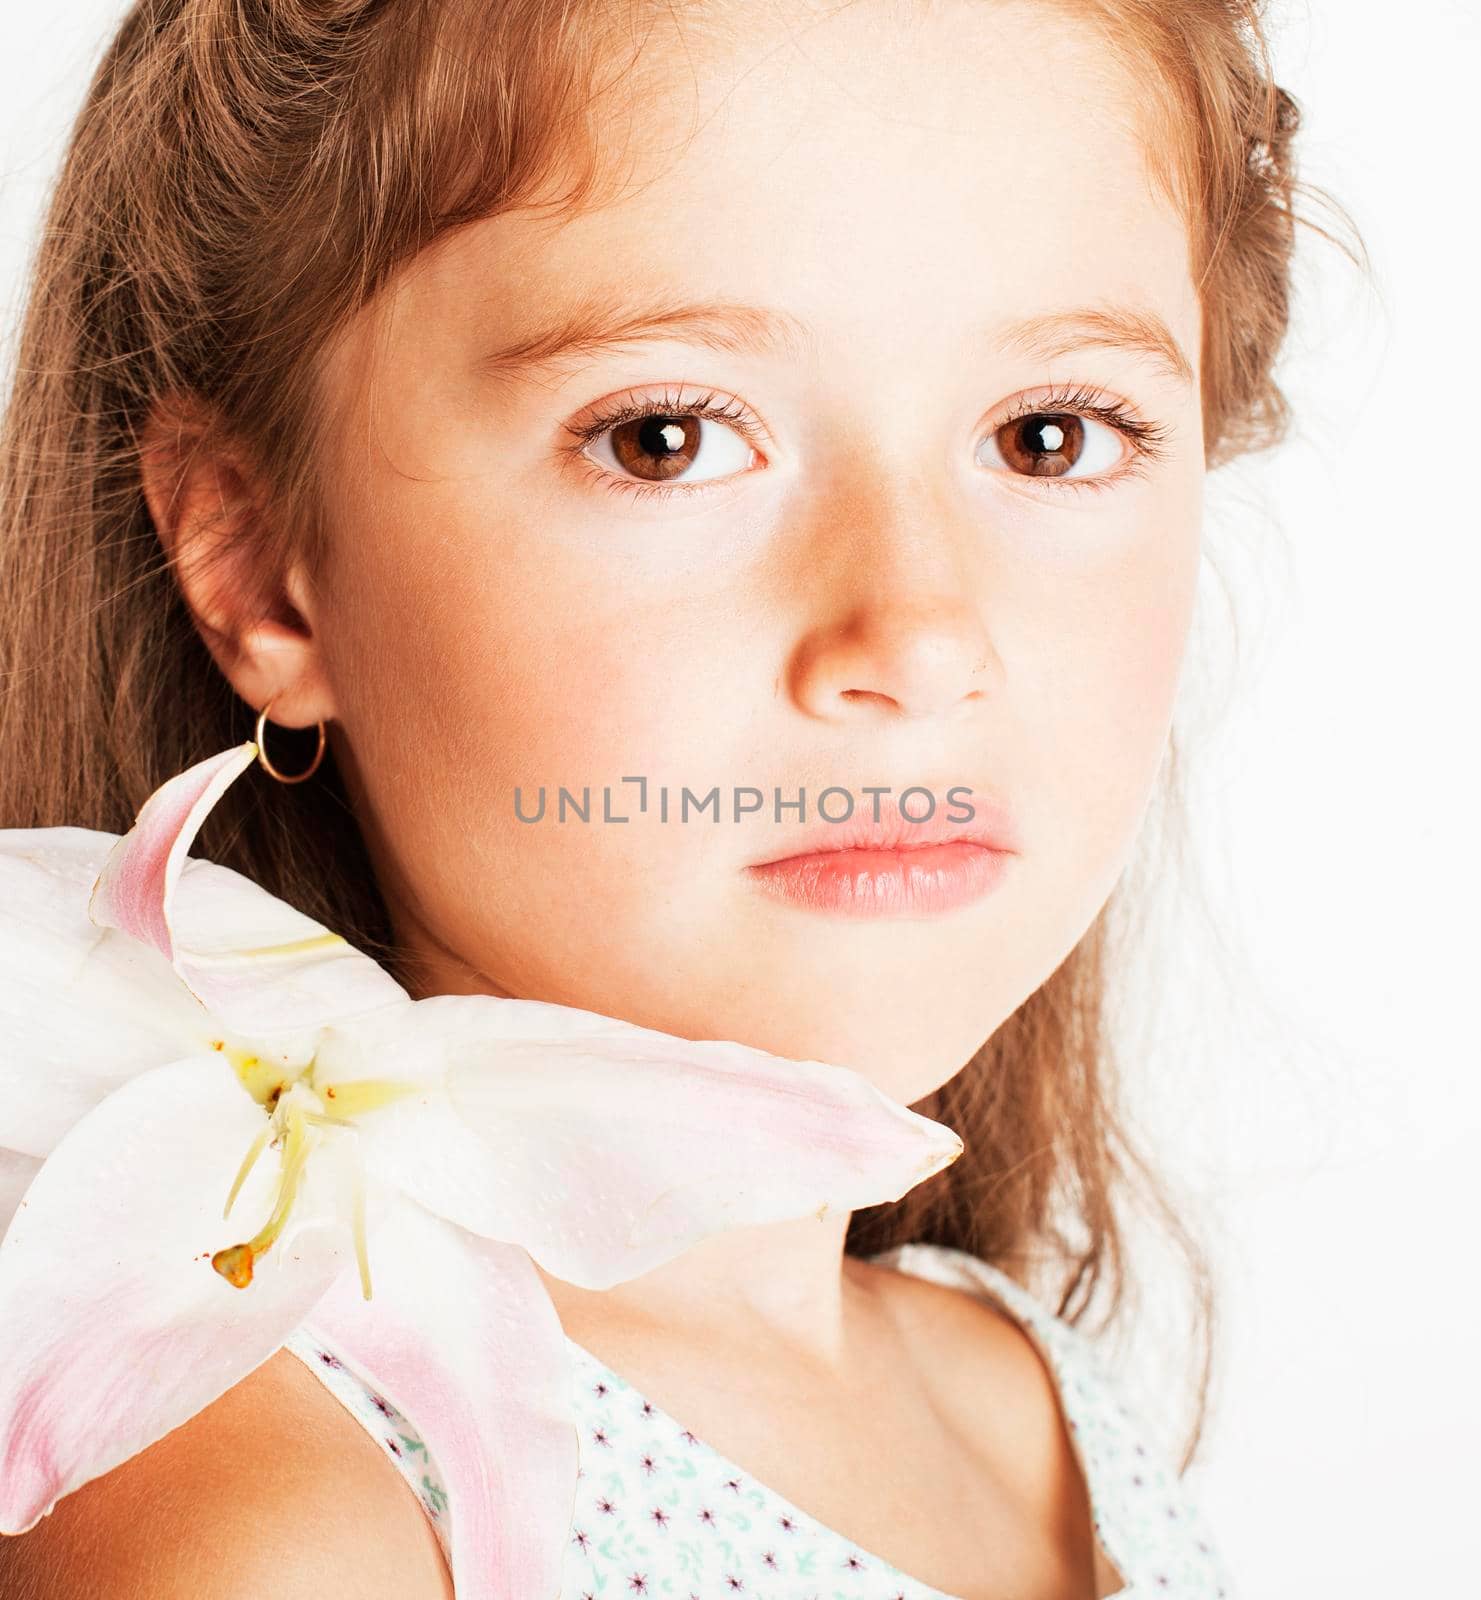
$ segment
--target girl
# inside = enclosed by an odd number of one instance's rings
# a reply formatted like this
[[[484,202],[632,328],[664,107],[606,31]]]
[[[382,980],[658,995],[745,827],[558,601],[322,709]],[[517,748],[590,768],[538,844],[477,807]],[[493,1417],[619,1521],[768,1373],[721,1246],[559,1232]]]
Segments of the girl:
[[[1271,369],[1287,323],[1295,105],[1271,80],[1253,0],[946,0],[920,5],[752,0],[138,0],[99,69],[75,133],[38,260],[5,438],[0,825],[126,828],[151,789],[271,712],[264,765],[293,784],[237,784],[201,846],[377,956],[412,993],[528,997],[857,1069],[887,1094],[960,1132],[967,1154],[892,1205],[717,1234],[654,1272],[599,1293],[542,1274],[570,1342],[582,1465],[562,1593],[1020,1599],[1227,1592],[1210,1534],[1079,1329],[1099,1291],[1109,1319],[1125,1297],[1120,1192],[1141,1167],[1121,1125],[1103,1024],[1110,930],[1148,805],[1172,775],[1170,720],[1193,614],[1206,469],[1277,438],[1284,411]],[[299,1337],[212,1406],[0,1547],[6,1595],[448,1596],[445,1526],[456,1515],[416,1426],[321,1346]],[[833,790],[852,797],[857,833],[829,835]],[[559,789],[597,804],[556,817]]]

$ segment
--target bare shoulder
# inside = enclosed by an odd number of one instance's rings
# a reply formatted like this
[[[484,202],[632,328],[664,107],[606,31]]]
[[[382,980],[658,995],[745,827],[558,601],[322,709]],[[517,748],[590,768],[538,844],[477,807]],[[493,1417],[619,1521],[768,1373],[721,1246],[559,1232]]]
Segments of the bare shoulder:
[[[0,1539],[0,1600],[253,1600],[270,1593],[278,1600],[367,1600],[393,1593],[411,1600],[451,1600],[454,1591],[433,1529],[410,1488],[370,1437],[293,1354],[281,1350],[205,1410],[108,1474],[67,1496],[28,1533]]]
[[[1050,1508],[1083,1500],[1084,1491],[1069,1435],[1056,1378],[1025,1327],[995,1302],[965,1290],[889,1269],[879,1269],[878,1287],[887,1301],[942,1415],[956,1419],[963,1434],[993,1473]]]
[[[1088,1594],[1095,1590],[1096,1544],[1089,1493],[1055,1372],[1028,1327],[993,1297],[883,1267],[875,1286],[888,1308],[912,1381],[956,1444],[958,1477],[970,1480],[972,1504],[981,1508],[980,1526],[998,1547],[1008,1593],[1053,1595]]]

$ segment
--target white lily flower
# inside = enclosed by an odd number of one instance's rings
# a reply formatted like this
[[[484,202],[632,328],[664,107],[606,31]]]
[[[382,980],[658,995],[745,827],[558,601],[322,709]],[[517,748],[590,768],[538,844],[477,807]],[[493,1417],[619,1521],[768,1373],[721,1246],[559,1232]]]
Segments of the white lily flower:
[[[413,999],[373,960],[239,873],[186,854],[206,814],[258,753],[251,741],[202,761],[155,790],[126,836],[70,827],[0,832],[0,1226],[0,1533],[25,1533],[67,1495],[177,1428],[272,1355],[301,1324],[324,1337],[420,1428],[450,1488],[452,1573],[460,1600],[524,1600],[557,1593],[578,1468],[564,1332],[533,1263],[564,1281],[598,1290],[650,1271],[714,1231],[894,1200],[962,1154],[957,1134],[893,1101],[851,1068],[785,1059],[731,1042],[685,1040],[576,1008],[474,995]]]

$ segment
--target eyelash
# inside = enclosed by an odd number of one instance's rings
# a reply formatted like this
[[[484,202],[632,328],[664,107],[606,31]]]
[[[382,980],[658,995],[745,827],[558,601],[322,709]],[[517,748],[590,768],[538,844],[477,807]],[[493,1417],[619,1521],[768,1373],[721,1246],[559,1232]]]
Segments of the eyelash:
[[[575,442],[568,448],[571,455],[589,470],[600,486],[618,493],[632,494],[640,497],[698,493],[704,485],[671,488],[666,486],[619,478],[599,467],[582,454],[586,447],[598,437],[617,426],[649,416],[681,417],[695,416],[727,423],[754,445],[763,438],[763,430],[736,400],[719,405],[712,390],[701,401],[684,404],[665,395],[662,399],[626,403],[595,417],[579,427],[566,429]]]
[[[1076,490],[1104,490],[1131,476],[1145,477],[1147,466],[1164,458],[1170,428],[1143,419],[1124,403],[1099,388],[1082,385],[1060,388],[1031,402],[1022,402],[997,424],[993,432],[1029,417],[1073,414],[1098,420],[1117,430],[1132,446],[1132,456],[1112,476],[1034,479],[1029,473],[1014,476]],[[713,390],[700,401],[685,404],[668,396],[623,404],[575,428],[566,428],[575,442],[567,448],[572,456],[589,467],[602,487],[618,493],[663,497],[697,493],[710,485],[668,486],[621,478],[598,467],[583,455],[588,444],[617,426],[649,416],[698,417],[727,423],[754,445],[763,438],[763,430],[736,400],[718,405]]]

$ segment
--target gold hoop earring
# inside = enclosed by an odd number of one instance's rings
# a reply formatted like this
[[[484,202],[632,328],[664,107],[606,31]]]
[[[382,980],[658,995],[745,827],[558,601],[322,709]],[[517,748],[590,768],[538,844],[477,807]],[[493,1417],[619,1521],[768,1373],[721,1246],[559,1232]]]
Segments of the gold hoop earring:
[[[291,784],[304,781],[316,771],[324,755],[326,741],[325,726],[322,720],[318,722],[318,745],[313,761],[305,771],[297,775],[286,775],[277,770],[268,759],[265,748],[265,727],[272,702],[271,699],[259,714],[256,726],[256,742],[258,749],[258,761],[271,776],[281,782]]]

